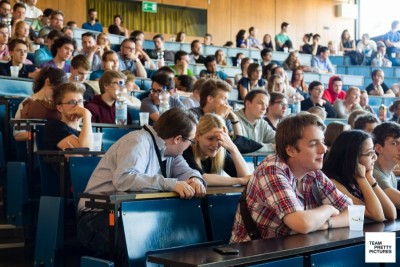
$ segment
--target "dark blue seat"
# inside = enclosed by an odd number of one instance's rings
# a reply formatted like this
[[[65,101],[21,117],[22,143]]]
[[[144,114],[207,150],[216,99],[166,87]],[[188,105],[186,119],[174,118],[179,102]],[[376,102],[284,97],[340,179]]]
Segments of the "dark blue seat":
[[[330,250],[325,252],[315,253],[310,255],[310,266],[318,267],[345,266],[350,266],[354,267],[363,266],[380,266],[380,263],[365,263],[365,244],[359,245],[337,249]]]
[[[242,194],[233,194],[231,195],[209,195],[207,198],[207,209],[210,222],[212,239],[214,241],[224,241],[228,242],[230,238],[235,215],[238,204],[238,201],[241,195]]]
[[[60,176],[56,169],[58,165],[57,163],[53,164],[51,164],[45,160],[45,156],[43,155],[39,155],[38,157],[39,161],[40,179],[41,191],[41,195],[44,196],[54,196],[52,197],[60,196]]]
[[[139,117],[140,109],[136,107],[128,106],[128,113],[129,113],[132,120],[132,124],[134,125],[138,125],[139,123],[140,118]]]
[[[77,207],[79,200],[79,194],[84,192],[86,188],[88,182],[94,170],[98,164],[102,157],[70,157],[69,160],[70,176],[73,189],[73,195],[75,207]]]
[[[103,137],[102,142],[102,149],[103,151],[107,151],[111,146],[123,136],[129,133],[132,129],[120,128],[102,128]]]
[[[36,235],[34,259],[34,266],[59,266],[60,262],[60,258],[56,256],[58,250],[62,249],[64,240],[64,202],[62,198],[58,197],[41,196],[40,201],[37,230]]]
[[[264,263],[255,265],[252,265],[252,267],[288,267],[303,266],[303,262],[304,260],[302,256],[292,258],[279,260],[271,262]]]
[[[114,267],[114,263],[110,261],[96,258],[92,257],[84,256],[85,257],[81,257],[81,267]]]
[[[142,100],[148,96],[149,95],[149,91],[146,91],[142,90],[140,91],[132,91],[132,95],[141,100]]]
[[[5,162],[4,151],[5,153],[4,148],[5,150],[3,139],[3,135],[1,131],[0,132],[0,169],[5,168]]]
[[[7,223],[19,226],[24,226],[23,211],[23,207],[27,200],[27,191],[26,184],[27,186],[26,170],[26,166],[24,162],[8,162],[7,165]]]
[[[200,203],[200,199],[159,199],[125,202],[121,203],[121,212],[129,260],[129,266],[146,266],[146,256],[148,252],[153,252],[170,248],[197,244],[207,242],[206,230]]]

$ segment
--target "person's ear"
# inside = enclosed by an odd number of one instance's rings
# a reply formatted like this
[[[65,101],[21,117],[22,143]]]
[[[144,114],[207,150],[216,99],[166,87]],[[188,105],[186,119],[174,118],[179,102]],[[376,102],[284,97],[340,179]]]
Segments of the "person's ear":
[[[285,150],[286,150],[286,152],[289,157],[293,157],[297,154],[297,150],[294,146],[288,145]]]
[[[207,102],[209,103],[213,103],[214,98],[213,97],[209,95],[208,97],[207,95]]]
[[[375,144],[374,148],[376,153],[378,154],[378,155],[382,153],[384,148],[383,147],[383,146],[379,144]]]
[[[175,145],[178,144],[179,140],[182,138],[180,134],[179,136],[177,136],[173,138],[173,142]]]

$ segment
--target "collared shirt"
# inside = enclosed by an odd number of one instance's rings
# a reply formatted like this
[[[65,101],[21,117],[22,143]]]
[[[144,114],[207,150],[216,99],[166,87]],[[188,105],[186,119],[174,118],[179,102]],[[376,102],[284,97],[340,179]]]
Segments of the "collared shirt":
[[[182,102],[186,109],[190,109],[192,108],[199,107],[200,105],[200,103],[192,96],[190,97],[184,98],[183,97]]]
[[[94,171],[90,179],[86,188],[85,193],[90,193],[108,195],[116,192],[137,191],[153,190],[168,191],[174,191],[176,186],[177,181],[183,181],[193,177],[197,177],[205,183],[199,172],[190,168],[182,156],[170,156],[164,155],[166,148],[165,141],[159,137],[151,126],[147,126],[153,134],[157,145],[160,150],[161,159],[166,161],[166,171],[167,177],[163,176],[161,171],[154,144],[150,133],[143,129],[141,130],[133,131],[119,139],[116,143],[112,145],[103,157]],[[84,210],[84,201],[81,199],[78,206],[79,211]]]
[[[148,96],[141,101],[140,111],[143,112],[147,112],[151,115],[152,113],[159,112],[159,105],[156,105],[151,98],[151,96]],[[185,109],[185,107],[178,97],[171,97],[170,95],[169,100],[169,104],[170,108],[175,108],[175,107],[183,109]]]
[[[245,115],[244,109],[235,112],[237,115],[242,128],[243,137],[244,136],[257,142],[262,144],[264,146],[256,152],[270,152],[274,151],[275,136],[275,132],[268,124],[265,120],[261,119],[256,120],[254,124],[248,121],[247,117]]]
[[[119,65],[119,71],[129,70],[130,71],[135,74],[136,74],[136,68],[137,70],[136,64],[133,60],[125,59],[122,56],[120,52],[118,52],[117,55],[118,55]]]
[[[334,70],[331,62],[329,58],[327,58],[324,60],[323,60],[318,56],[314,56],[312,59],[311,65],[321,71],[326,71],[333,74],[334,72]]]
[[[346,209],[348,205],[352,204],[352,200],[339,191],[331,181],[320,170],[309,172],[300,180],[295,177],[285,162],[274,154],[266,157],[262,163],[258,166],[248,184],[246,194],[246,202],[251,215],[261,233],[262,238],[266,239],[276,237],[288,235],[296,233],[283,223],[283,218],[287,215],[299,211],[314,209],[319,206],[317,199],[319,197],[322,201],[322,203],[331,205],[340,211]],[[242,220],[240,209],[237,209],[230,242],[235,243],[242,242],[250,240]],[[312,186],[314,183],[317,188],[320,195],[316,198],[312,192]],[[299,192],[298,187],[303,189],[303,193]]]
[[[101,59],[99,55],[98,54],[94,54],[92,59],[91,66],[91,71],[96,71],[101,69],[102,60]],[[82,50],[79,54],[81,54],[85,56],[86,58],[88,57],[88,53]]]

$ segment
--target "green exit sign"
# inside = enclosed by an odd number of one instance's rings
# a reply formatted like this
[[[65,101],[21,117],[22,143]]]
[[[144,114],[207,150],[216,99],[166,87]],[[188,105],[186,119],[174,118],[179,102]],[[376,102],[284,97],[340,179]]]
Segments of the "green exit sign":
[[[147,2],[143,1],[142,4],[142,12],[146,12],[157,13],[157,3],[151,2]]]

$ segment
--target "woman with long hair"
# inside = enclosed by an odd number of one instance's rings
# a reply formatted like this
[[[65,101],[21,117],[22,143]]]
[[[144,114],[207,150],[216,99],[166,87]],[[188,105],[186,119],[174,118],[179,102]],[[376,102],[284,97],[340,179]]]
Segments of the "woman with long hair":
[[[271,50],[272,51],[274,51],[273,42],[273,40],[270,34],[265,34],[263,37],[262,47],[265,49],[267,48]]]
[[[339,46],[339,50],[344,52],[356,50],[355,44],[354,40],[351,40],[351,37],[349,32],[347,29],[343,31],[341,35],[341,41]]]
[[[360,130],[349,130],[341,133],[334,142],[324,162],[322,170],[333,182],[339,190],[351,198],[354,205],[365,205],[365,217],[374,221],[383,222],[385,219],[392,220],[396,219],[396,209],[394,205],[378,184],[373,176],[373,169],[377,156],[374,150],[374,145],[370,135]]]
[[[190,167],[199,171],[209,186],[222,186],[239,184],[246,185],[251,175],[246,163],[238,149],[229,136],[224,120],[218,115],[208,113],[201,117],[197,126],[197,130],[194,144],[185,151],[183,155]],[[232,177],[227,177],[222,175],[223,171]]]
[[[362,109],[360,105],[359,106],[360,94],[360,89],[356,87],[351,87],[347,90],[346,95],[344,100],[337,99],[334,103],[333,106],[335,110],[338,117],[339,118],[348,118],[351,112],[357,109]]]
[[[306,83],[304,81],[304,71],[302,66],[299,66],[294,69],[293,70],[291,78],[290,84],[296,91],[296,92],[300,94],[306,99],[309,97],[308,87]]]
[[[238,84],[239,94],[239,100],[244,100],[247,94],[248,93],[252,90],[258,89],[262,89],[265,90],[266,88],[266,83],[264,79],[262,79],[262,69],[260,64],[256,63],[251,63],[248,68],[247,73],[247,77],[243,77],[239,82]]]
[[[181,31],[177,33],[176,40],[174,41],[181,43],[185,43],[186,37],[186,36],[185,32]]]
[[[291,51],[288,56],[285,60],[282,65],[285,70],[292,70],[292,71],[298,67],[302,65],[301,64],[298,53],[297,51]]]
[[[36,77],[33,84],[33,95],[23,100],[19,106],[15,116],[16,119],[60,119],[61,117],[56,108],[53,97],[55,88],[60,84],[68,82],[67,75],[62,70],[49,67],[46,67],[41,70]],[[15,139],[19,141],[23,141],[28,139],[28,132],[19,131],[14,134]]]
[[[248,75],[247,72],[249,65],[253,63],[253,59],[246,57],[242,59],[240,64],[241,72],[240,74],[236,74],[234,79],[235,81],[236,86],[240,80],[241,79],[244,77],[246,77],[247,79]]]
[[[118,35],[125,36],[127,39],[129,36],[128,30],[123,26],[123,20],[121,16],[121,15],[116,14],[118,15],[114,15],[113,19],[114,23],[113,24],[109,26],[108,31],[110,33]]]
[[[29,36],[29,32],[30,28],[29,24],[28,24],[24,21],[18,21],[15,25],[15,31],[13,37],[10,39],[19,39],[25,41],[28,47],[29,52],[34,52],[35,50],[33,43]]]
[[[246,39],[246,31],[243,29],[239,30],[239,31],[236,36],[236,47],[241,48],[247,48]]]
[[[107,51],[111,50],[111,44],[108,38],[108,36],[107,34],[102,32],[97,35],[96,42],[97,45],[100,46],[102,52],[103,54],[106,50]]]

